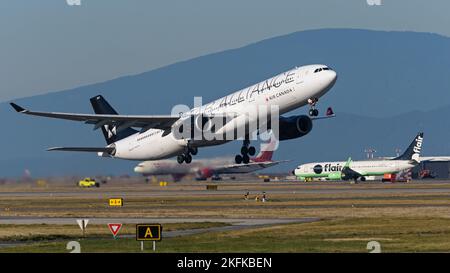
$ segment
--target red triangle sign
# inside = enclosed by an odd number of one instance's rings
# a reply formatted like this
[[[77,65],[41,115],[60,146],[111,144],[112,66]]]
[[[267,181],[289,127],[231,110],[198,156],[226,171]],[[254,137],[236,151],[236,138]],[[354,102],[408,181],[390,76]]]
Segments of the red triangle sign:
[[[122,226],[122,224],[116,223],[111,223],[109,224],[108,225],[108,226],[110,230],[114,237],[117,235]]]

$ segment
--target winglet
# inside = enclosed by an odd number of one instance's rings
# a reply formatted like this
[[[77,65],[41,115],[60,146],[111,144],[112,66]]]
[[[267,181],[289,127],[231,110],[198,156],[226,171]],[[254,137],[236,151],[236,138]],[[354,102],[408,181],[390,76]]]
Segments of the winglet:
[[[335,116],[334,112],[332,108],[333,107],[328,107],[326,112],[326,116]]]
[[[352,161],[351,157],[350,156],[344,166],[345,167],[347,167],[347,169]]]
[[[10,103],[10,105],[14,108],[16,112],[23,113],[27,111],[27,110],[18,105],[14,103]]]

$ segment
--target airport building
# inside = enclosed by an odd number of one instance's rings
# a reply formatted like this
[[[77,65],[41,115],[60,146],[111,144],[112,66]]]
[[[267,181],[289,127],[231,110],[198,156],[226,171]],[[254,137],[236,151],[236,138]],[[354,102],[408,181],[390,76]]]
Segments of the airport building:
[[[433,177],[439,179],[449,179],[450,177],[450,161],[424,161],[426,162],[421,162],[421,164],[416,168],[418,169],[413,171],[413,173],[415,173],[420,174],[421,170],[422,172],[429,172],[429,174],[428,178],[432,178]]]

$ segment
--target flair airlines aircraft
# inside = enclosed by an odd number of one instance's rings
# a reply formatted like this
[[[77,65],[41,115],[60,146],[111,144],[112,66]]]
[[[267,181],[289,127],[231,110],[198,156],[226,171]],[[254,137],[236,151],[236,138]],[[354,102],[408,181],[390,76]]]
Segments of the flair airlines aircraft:
[[[210,159],[200,159],[188,165],[179,165],[176,161],[172,160],[145,161],[140,163],[135,167],[134,171],[147,177],[149,176],[162,175],[171,175],[176,182],[186,175],[195,175],[197,180],[205,180],[211,177],[212,179],[216,180],[220,179],[220,174],[228,174],[249,173],[270,167],[286,161],[272,161],[272,156],[274,151],[277,147],[278,143],[273,137],[270,142],[261,144],[260,152],[255,158],[250,158],[250,162],[246,164],[236,164],[233,160],[224,158]]]
[[[315,107],[319,99],[333,87],[337,78],[336,72],[326,65],[307,65],[293,69],[209,103],[175,115],[119,115],[106,101],[101,95],[94,97],[90,100],[96,114],[61,113],[55,112],[38,112],[25,109],[13,103],[10,104],[16,111],[23,114],[78,121],[94,125],[94,129],[101,128],[107,143],[107,147],[56,147],[48,150],[53,151],[65,151],[96,152],[100,156],[132,160],[158,160],[177,156],[177,160],[180,164],[184,162],[188,163],[192,162],[192,155],[196,155],[199,147],[218,145],[234,140],[243,139],[243,144],[240,153],[234,158],[237,164],[250,162],[249,155],[253,156],[256,151],[254,147],[250,145],[250,139],[256,134],[272,129],[279,140],[294,139],[308,134],[312,129],[312,120],[334,116],[330,107],[328,116],[318,117],[318,111]],[[286,117],[278,116],[308,104],[310,105],[309,116],[303,115]],[[250,110],[264,107],[271,109],[260,118],[250,114]],[[200,137],[194,132],[201,131]],[[207,138],[205,132],[210,133]]]
[[[330,180],[354,180],[356,183],[358,179],[365,181],[365,176],[380,176],[380,175],[397,173],[414,167],[420,163],[420,155],[423,142],[423,134],[421,131],[414,139],[405,152],[401,156],[388,160],[374,160],[352,161],[350,157],[347,162],[324,162],[310,163],[298,166],[293,172],[300,180],[307,180],[321,177]]]

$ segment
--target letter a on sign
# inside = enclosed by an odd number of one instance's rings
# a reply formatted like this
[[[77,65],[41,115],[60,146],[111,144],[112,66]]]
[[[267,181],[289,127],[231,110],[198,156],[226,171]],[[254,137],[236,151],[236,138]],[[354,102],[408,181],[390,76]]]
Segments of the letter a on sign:
[[[159,224],[137,224],[136,227],[136,240],[139,241],[160,241],[161,239],[162,226]]]
[[[153,238],[153,233],[152,235],[151,228],[149,227],[147,227],[146,232],[144,236],[146,239],[149,235],[150,238]]]
[[[116,237],[116,236],[121,228],[122,226],[122,224],[116,223],[111,223],[109,224],[108,225],[108,226],[110,230],[114,237]]]

